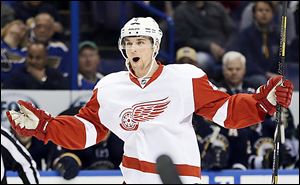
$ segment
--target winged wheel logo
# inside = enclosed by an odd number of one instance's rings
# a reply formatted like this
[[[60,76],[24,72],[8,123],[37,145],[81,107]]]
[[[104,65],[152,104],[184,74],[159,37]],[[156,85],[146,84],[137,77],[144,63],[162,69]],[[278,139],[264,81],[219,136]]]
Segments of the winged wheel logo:
[[[134,105],[130,108],[128,108],[122,111],[119,116],[121,118],[121,122],[120,125],[124,130],[131,131],[137,130],[138,127],[140,123],[148,121],[154,119],[164,112],[170,102],[170,101],[168,98],[169,97],[159,100],[152,101],[139,103]]]

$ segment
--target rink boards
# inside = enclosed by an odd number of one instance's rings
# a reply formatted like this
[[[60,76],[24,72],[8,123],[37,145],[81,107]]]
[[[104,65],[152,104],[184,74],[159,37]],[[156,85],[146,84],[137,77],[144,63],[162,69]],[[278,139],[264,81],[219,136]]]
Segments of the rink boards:
[[[271,184],[271,178],[272,170],[222,170],[224,171],[214,172],[202,171],[202,179],[203,183],[208,184]],[[64,180],[57,172],[53,171],[40,172],[41,178],[40,183],[43,184],[122,184],[123,181],[120,170],[101,170],[95,171],[91,170],[89,171],[81,171],[77,177],[71,180]],[[278,184],[299,184],[299,169],[295,170],[279,170]],[[19,178],[16,172],[8,172],[8,184],[22,184],[22,182]]]

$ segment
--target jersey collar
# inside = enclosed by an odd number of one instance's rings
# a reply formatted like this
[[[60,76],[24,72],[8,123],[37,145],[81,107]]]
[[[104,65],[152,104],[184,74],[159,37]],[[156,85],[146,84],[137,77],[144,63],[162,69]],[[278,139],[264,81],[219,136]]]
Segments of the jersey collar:
[[[132,73],[129,73],[130,80],[141,88],[143,89],[145,88],[151,83],[159,77],[162,72],[164,65],[163,65],[159,62],[158,61],[159,66],[157,70],[154,73],[150,79],[150,81],[149,79],[145,86],[142,86],[137,78],[130,74]]]

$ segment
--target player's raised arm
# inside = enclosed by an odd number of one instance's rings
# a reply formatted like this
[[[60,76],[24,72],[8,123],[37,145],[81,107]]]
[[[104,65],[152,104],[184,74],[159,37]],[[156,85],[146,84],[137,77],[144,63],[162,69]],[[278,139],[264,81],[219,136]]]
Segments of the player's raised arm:
[[[195,110],[196,113],[226,128],[242,128],[259,123],[264,120],[266,114],[273,115],[276,109],[276,103],[278,103],[284,107],[288,107],[290,105],[293,91],[293,84],[289,80],[285,80],[282,84],[283,77],[279,75],[270,79],[267,83],[259,88],[255,94],[238,94],[231,96],[223,92],[217,90],[209,81],[206,75],[200,78],[193,79]]]
[[[18,134],[26,136],[34,136],[46,143],[50,140],[56,144],[70,149],[81,149],[86,148],[95,144],[99,142],[107,135],[108,129],[101,124],[100,119],[98,115],[99,107],[100,109],[99,103],[97,100],[97,89],[95,89],[91,98],[87,104],[80,111],[78,115],[72,116],[61,116],[53,117],[49,114],[42,110],[35,108],[31,103],[20,100],[18,102],[20,108],[20,112],[12,111],[7,111],[6,113],[9,120],[13,128]]]

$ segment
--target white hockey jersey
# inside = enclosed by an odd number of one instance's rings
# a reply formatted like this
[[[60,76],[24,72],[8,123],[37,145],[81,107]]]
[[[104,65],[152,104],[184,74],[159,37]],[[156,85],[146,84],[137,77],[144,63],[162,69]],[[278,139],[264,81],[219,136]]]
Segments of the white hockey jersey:
[[[120,166],[125,183],[161,183],[156,167],[156,159],[163,154],[169,155],[175,164],[181,179],[185,183],[199,183],[201,178],[200,155],[194,130],[192,124],[192,116],[194,112],[226,128],[241,128],[261,122],[266,114],[258,110],[256,100],[249,94],[239,94],[231,96],[218,90],[208,79],[205,73],[200,69],[188,64],[174,64],[165,66],[160,64],[158,69],[143,88],[138,81],[126,71],[114,73],[102,78],[95,87],[92,98],[80,111],[76,116],[58,116],[48,124],[45,142],[51,140],[55,143],[70,149],[80,149],[89,147],[101,141],[110,130],[124,141],[124,156]]]

